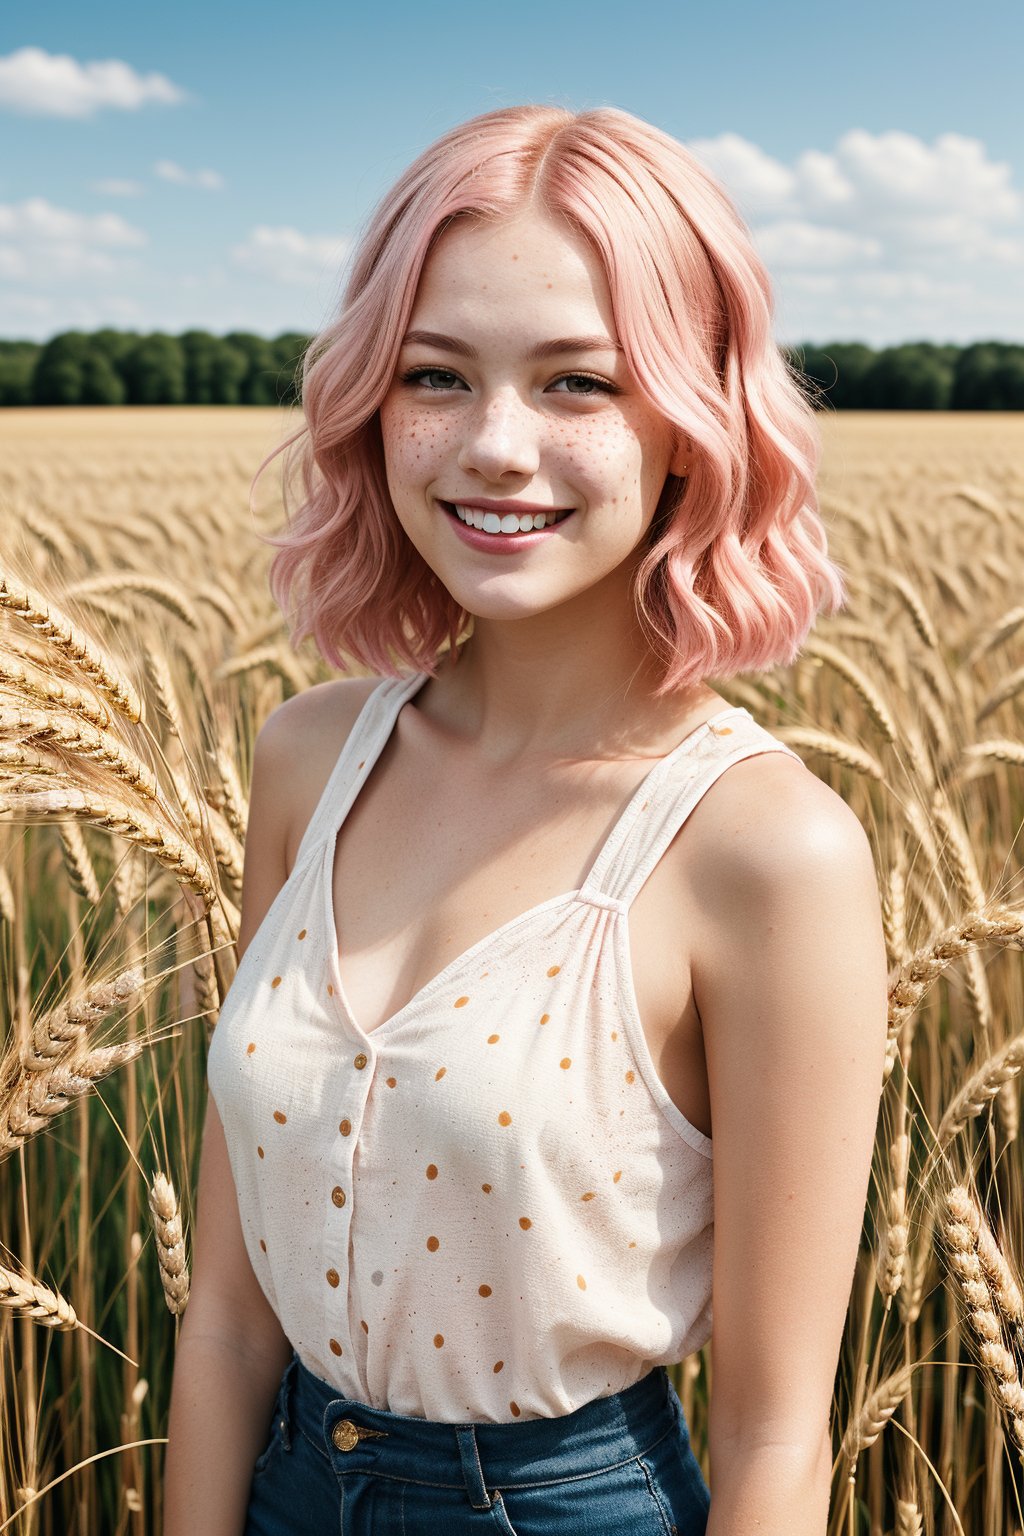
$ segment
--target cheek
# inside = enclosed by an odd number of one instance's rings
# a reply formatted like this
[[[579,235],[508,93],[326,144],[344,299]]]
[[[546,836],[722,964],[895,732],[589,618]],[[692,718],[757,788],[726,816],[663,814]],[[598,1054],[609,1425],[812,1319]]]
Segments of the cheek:
[[[644,432],[623,418],[595,417],[591,420],[581,419],[558,428],[553,435],[552,446],[558,446],[566,472],[577,484],[589,486],[596,492],[611,492],[615,498],[646,481],[648,460],[657,457],[657,436]]]
[[[381,435],[389,480],[412,479],[430,474],[447,452],[451,441],[451,425],[438,417],[437,413],[424,410],[411,403],[386,401],[380,411]]]

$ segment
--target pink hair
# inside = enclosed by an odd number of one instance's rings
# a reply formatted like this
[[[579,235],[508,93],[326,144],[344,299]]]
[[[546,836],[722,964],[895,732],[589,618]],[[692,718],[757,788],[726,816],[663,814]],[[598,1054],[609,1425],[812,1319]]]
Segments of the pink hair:
[[[637,567],[634,596],[644,630],[665,668],[658,692],[792,662],[821,609],[834,613],[848,597],[840,570],[829,558],[814,487],[819,447],[814,415],[771,336],[772,303],[769,279],[740,217],[715,179],[676,140],[624,111],[523,106],[486,113],[447,132],[409,167],[378,207],[358,246],[339,318],[313,341],[305,358],[302,393],[306,427],[281,446],[300,444],[301,501],[270,565],[271,592],[290,618],[293,645],[311,634],[325,660],[344,670],[350,657],[378,675],[395,676],[410,668],[434,674],[446,639],[453,647],[468,618],[403,533],[387,491],[378,409],[391,384],[426,256],[449,221],[458,216],[509,217],[534,200],[545,212],[563,217],[596,248],[607,274],[618,335],[632,374],[650,401],[692,443],[686,479],[669,477]]]

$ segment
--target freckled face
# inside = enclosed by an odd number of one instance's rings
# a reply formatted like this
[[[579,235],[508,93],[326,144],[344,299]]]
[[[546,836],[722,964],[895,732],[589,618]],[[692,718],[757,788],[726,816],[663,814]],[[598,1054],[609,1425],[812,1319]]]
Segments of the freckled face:
[[[531,212],[497,225],[461,218],[441,237],[425,264],[394,381],[380,409],[387,478],[398,519],[412,543],[461,605],[477,617],[516,618],[553,607],[603,583],[628,591],[629,559],[652,521],[668,472],[680,473],[685,454],[675,450],[672,428],[640,392],[627,367],[616,334],[608,285],[600,259],[568,225]],[[521,542],[482,531],[466,537],[454,506],[487,513],[489,502],[506,502],[534,512],[571,513],[548,531]]]

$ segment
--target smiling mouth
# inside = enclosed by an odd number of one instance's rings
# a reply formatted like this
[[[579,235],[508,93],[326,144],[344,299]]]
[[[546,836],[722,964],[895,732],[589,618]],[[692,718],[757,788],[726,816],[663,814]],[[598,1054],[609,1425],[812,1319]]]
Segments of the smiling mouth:
[[[487,512],[482,509],[441,501],[440,504],[447,514],[458,518],[462,523],[479,531],[498,536],[515,536],[554,526],[572,515],[573,509],[553,509],[547,512],[535,512],[523,514]]]

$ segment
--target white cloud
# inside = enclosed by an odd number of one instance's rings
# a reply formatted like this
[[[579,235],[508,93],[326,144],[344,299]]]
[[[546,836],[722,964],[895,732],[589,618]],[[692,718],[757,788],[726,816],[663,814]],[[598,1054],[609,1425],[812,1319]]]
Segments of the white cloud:
[[[720,178],[752,228],[758,248],[772,272],[787,340],[834,338],[840,317],[846,333],[880,344],[913,334],[964,341],[984,334],[1024,337],[1024,288],[1008,284],[1008,274],[1024,260],[1024,199],[1008,164],[994,159],[980,140],[949,132],[929,142],[902,130],[873,134],[859,127],[844,134],[829,152],[808,148],[787,164],[734,133],[690,143],[690,149]]]
[[[144,189],[141,183],[132,180],[113,178],[106,178],[89,183],[89,190],[103,196],[129,198],[140,196]]]
[[[185,92],[161,73],[141,75],[123,61],[111,60],[82,63],[68,55],[54,55],[35,47],[24,47],[0,58],[0,107],[26,114],[86,119],[102,108],[136,110],[149,103],[173,105],[185,100]]]
[[[307,286],[326,276],[336,278],[351,248],[351,240],[343,236],[308,236],[291,227],[256,226],[244,241],[232,249],[231,256],[236,265],[279,283]]]
[[[82,275],[110,273],[123,264],[126,252],[139,248],[146,243],[146,235],[116,214],[82,215],[59,208],[42,198],[30,198],[18,204],[0,204],[0,276],[38,284],[53,278],[67,277],[77,281]]]
[[[1011,186],[1012,171],[1008,164],[989,161],[984,143],[952,133],[939,135],[931,146],[909,133],[893,131],[874,136],[862,130],[852,130],[839,139],[834,157],[857,189],[864,204],[898,213],[904,218],[915,210],[957,213],[995,222],[1016,218],[1021,212],[1021,197]]]
[[[178,185],[194,187],[210,191],[221,190],[224,186],[224,177],[218,172],[211,169],[201,169],[191,172],[171,160],[160,160],[153,166],[153,173],[159,178]]]
[[[795,185],[795,174],[751,142],[734,133],[726,133],[713,140],[691,140],[686,147],[723,182],[733,198],[750,214],[787,209],[790,205]]]
[[[758,235],[758,247],[763,258],[770,266],[793,268],[824,268],[845,267],[858,260],[873,260],[882,253],[881,241],[842,230],[799,220],[782,220],[761,228]]]

